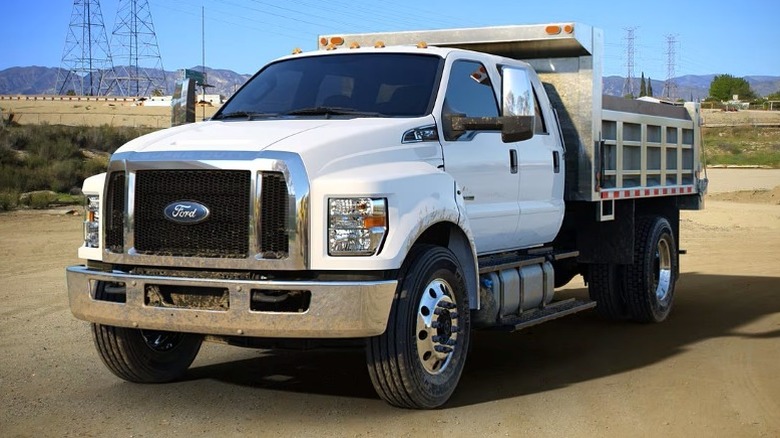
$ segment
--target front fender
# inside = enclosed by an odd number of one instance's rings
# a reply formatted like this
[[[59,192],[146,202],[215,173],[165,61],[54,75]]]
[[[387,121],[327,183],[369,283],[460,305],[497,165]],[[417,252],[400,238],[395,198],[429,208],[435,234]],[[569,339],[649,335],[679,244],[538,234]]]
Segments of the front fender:
[[[464,232],[473,243],[467,223],[457,201],[456,184],[450,175],[425,162],[399,162],[365,166],[326,175],[313,181],[311,185],[311,222],[310,239],[311,249],[310,258],[311,268],[315,270],[391,270],[400,268],[409,250],[423,233],[432,226],[439,223],[449,223],[460,228],[466,226]],[[373,256],[329,256],[327,237],[328,215],[327,207],[328,197],[354,197],[358,196],[386,198],[388,203],[388,231],[380,252]]]

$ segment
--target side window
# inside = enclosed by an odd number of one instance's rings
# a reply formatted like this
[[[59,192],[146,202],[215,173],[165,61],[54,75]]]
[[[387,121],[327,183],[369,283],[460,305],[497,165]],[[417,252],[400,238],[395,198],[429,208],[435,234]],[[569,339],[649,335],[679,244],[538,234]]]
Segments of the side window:
[[[456,61],[452,67],[445,97],[445,113],[464,115],[468,117],[497,117],[499,113],[496,100],[490,80],[483,65],[479,62],[469,61]]]
[[[534,134],[548,134],[546,125],[543,114],[540,107],[537,95],[535,89],[534,92],[535,118],[535,127]]]

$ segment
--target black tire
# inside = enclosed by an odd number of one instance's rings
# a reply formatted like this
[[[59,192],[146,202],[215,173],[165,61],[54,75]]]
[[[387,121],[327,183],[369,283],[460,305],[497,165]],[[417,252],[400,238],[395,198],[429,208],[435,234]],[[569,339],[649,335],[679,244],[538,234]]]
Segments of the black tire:
[[[176,380],[184,374],[194,360],[202,343],[202,336],[192,334],[134,329],[96,324],[92,324],[93,339],[98,353],[106,367],[117,376],[128,381],[138,383],[161,383]],[[103,293],[103,288],[99,287],[96,294],[98,298]]]
[[[624,297],[622,272],[624,268],[620,265],[612,264],[590,264],[588,267],[588,289],[590,298],[596,302],[596,310],[600,317],[610,320],[619,321],[628,319],[628,314]]]
[[[659,216],[639,217],[636,222],[634,252],[634,264],[625,267],[624,275],[625,299],[630,319],[639,322],[661,322],[666,319],[672,308],[676,282],[678,274],[678,253],[673,231],[667,219]]]
[[[431,409],[443,405],[453,393],[461,376],[469,347],[470,331],[470,310],[463,271],[458,261],[451,251],[446,248],[429,245],[419,245],[412,249],[401,270],[400,280],[385,333],[369,339],[367,345],[367,366],[373,385],[380,397],[390,404],[398,407],[418,409]]]

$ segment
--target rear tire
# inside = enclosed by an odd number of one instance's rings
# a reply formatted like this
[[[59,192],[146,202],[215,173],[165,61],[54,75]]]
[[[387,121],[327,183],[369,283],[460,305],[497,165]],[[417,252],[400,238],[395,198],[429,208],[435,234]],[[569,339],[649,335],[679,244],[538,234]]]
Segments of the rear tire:
[[[117,376],[127,381],[138,383],[161,383],[176,380],[184,374],[194,360],[202,343],[202,336],[198,335],[183,333],[134,329],[96,324],[92,324],[93,339],[98,353],[107,368]],[[96,292],[98,300],[106,294],[102,284]]]
[[[453,253],[446,248],[429,245],[421,245],[413,248],[402,267],[400,280],[385,333],[369,339],[367,345],[367,366],[373,385],[380,397],[392,405],[405,408],[424,409],[436,408],[444,404],[453,393],[461,376],[469,346],[470,328],[470,311],[463,270]]]
[[[678,272],[678,253],[673,231],[667,219],[659,216],[652,216],[638,218],[636,224],[634,252],[634,264],[626,267],[624,273],[625,296],[628,313],[631,319],[638,322],[661,322],[667,318],[672,308]]]
[[[624,268],[622,265],[610,264],[590,264],[588,267],[588,288],[590,299],[596,301],[596,311],[602,317],[609,320],[618,321],[624,320],[628,318],[628,314],[624,298],[623,279],[622,272]]]

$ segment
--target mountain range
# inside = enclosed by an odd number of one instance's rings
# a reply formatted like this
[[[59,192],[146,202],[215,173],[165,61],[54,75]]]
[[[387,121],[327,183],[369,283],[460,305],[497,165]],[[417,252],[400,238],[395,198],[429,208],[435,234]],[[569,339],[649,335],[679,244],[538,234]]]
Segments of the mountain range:
[[[81,88],[72,80],[65,86],[57,84],[58,77],[67,77],[67,70],[47,67],[32,66],[30,67],[13,67],[0,71],[0,95],[45,95],[58,94],[55,87],[65,90],[77,90]],[[207,68],[205,70],[208,85],[213,86],[207,89],[207,94],[220,94],[226,97],[231,95],[245,82],[249,79],[252,75],[239,74],[230,70]],[[177,81],[181,80],[184,72],[180,71],[164,71],[165,78],[164,86],[159,87],[164,94],[171,94]],[[163,78],[159,70],[144,69],[141,74],[154,78]],[[203,71],[202,66],[195,66],[188,70]],[[89,74],[84,79],[85,84],[89,82]]]
[[[29,67],[13,67],[0,71],[0,95],[29,95],[56,94],[54,90],[58,75],[65,71],[58,68],[33,66]],[[214,87],[207,90],[208,94],[218,94],[228,97],[234,93],[238,87],[252,76],[224,69],[206,68],[205,70],[208,83]],[[705,99],[709,93],[709,87],[715,75],[687,75],[674,78],[676,91],[673,97],[687,99]],[[746,80],[757,95],[764,96],[780,91],[780,76],[744,76]],[[620,76],[605,76],[603,80],[603,93],[619,97],[624,94],[625,78]],[[175,83],[183,76],[181,71],[165,71],[165,86],[163,91],[167,94],[171,94]],[[652,89],[655,96],[661,96],[664,91],[664,81],[652,79]],[[634,78],[633,85],[634,93],[638,95],[640,87],[640,78]],[[203,71],[202,66],[193,66],[190,70]],[[161,77],[158,71],[149,73],[153,77]],[[74,84],[70,84],[66,89],[77,89]]]

